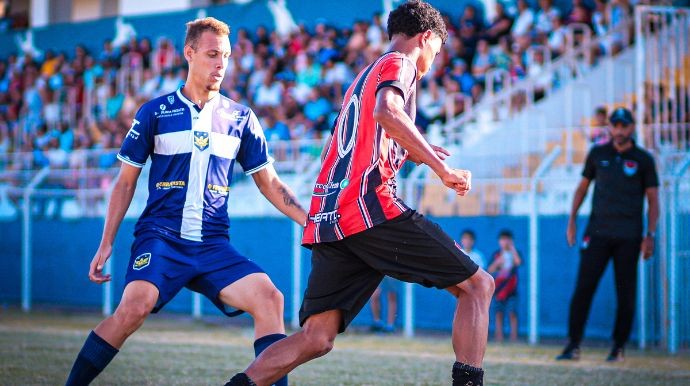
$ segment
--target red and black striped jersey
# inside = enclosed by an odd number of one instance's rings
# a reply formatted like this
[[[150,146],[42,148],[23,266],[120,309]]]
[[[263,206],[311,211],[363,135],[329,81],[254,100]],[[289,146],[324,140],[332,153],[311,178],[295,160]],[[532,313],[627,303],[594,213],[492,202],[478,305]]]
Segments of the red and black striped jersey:
[[[392,87],[399,90],[404,99],[406,112],[414,122],[416,107],[416,65],[400,52],[388,52],[360,72],[346,93],[313,191],[307,224],[302,240],[304,245],[339,240],[377,225],[401,214],[409,208],[396,195],[395,175],[407,158],[407,152],[389,136],[375,120],[373,114],[378,90],[385,87]]]

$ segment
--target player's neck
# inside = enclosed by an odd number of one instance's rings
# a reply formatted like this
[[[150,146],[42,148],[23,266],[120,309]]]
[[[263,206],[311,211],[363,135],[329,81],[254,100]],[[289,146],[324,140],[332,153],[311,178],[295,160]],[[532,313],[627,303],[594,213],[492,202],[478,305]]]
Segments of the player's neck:
[[[217,95],[219,91],[208,91],[205,87],[201,86],[195,86],[193,82],[188,79],[188,83],[186,83],[181,90],[182,94],[189,100],[195,104],[200,108],[204,107],[205,103]]]
[[[389,46],[389,51],[395,51],[400,53],[406,56],[415,64],[421,52],[419,47],[413,38],[406,38],[398,35],[394,35]]]

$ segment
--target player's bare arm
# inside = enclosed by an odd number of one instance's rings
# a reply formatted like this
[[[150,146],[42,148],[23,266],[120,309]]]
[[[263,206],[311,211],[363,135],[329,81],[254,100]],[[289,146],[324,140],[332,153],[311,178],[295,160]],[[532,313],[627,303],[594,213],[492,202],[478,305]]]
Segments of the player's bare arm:
[[[307,220],[307,214],[298,201],[294,193],[279,177],[274,167],[271,165],[251,175],[255,183],[261,192],[277,209],[297,223],[301,225],[305,224]]]
[[[89,272],[89,279],[96,283],[103,283],[111,280],[110,274],[104,276],[102,272],[105,263],[112,253],[112,246],[118,229],[131,202],[136,186],[137,181],[142,169],[123,163],[111,194],[102,237],[99,247],[90,265]]]
[[[454,190],[461,195],[465,195],[470,189],[470,181],[471,175],[469,171],[453,170],[439,156],[434,148],[429,144],[415,127],[414,123],[404,110],[404,100],[398,89],[391,87],[384,87],[378,92],[374,112],[374,118],[395,141],[408,151],[410,158],[416,162],[423,163],[430,167],[441,179],[445,185]]]
[[[588,189],[591,181],[587,178],[582,178],[576,189],[572,205],[566,233],[566,237],[568,245],[572,247],[575,243],[577,231],[576,222],[577,214],[587,194]]]
[[[645,190],[648,203],[647,224],[647,231],[643,240],[641,248],[643,254],[643,258],[647,259],[653,255],[655,243],[654,236],[656,230],[659,214],[659,210],[658,187],[650,187]]]
[[[434,145],[433,144],[429,144],[436,154],[440,159],[445,161],[447,157],[451,155],[451,153],[443,147]],[[420,165],[422,162],[412,156],[408,156],[408,160],[413,161],[416,165]]]

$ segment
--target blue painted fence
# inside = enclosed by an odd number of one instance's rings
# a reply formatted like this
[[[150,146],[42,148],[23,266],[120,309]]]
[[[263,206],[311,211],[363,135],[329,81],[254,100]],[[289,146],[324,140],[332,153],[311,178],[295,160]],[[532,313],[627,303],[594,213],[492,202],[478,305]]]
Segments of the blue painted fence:
[[[39,220],[33,221],[33,303],[94,309],[101,305],[102,293],[100,286],[89,281],[87,277],[88,267],[99,242],[103,223],[102,219],[82,219],[74,221]],[[565,217],[542,217],[540,225],[540,262],[539,273],[541,285],[540,333],[544,336],[565,337],[569,302],[574,285],[579,259],[577,250],[566,247],[564,237]],[[286,319],[291,319],[292,237],[292,225],[288,220],[271,218],[242,218],[231,221],[231,241],[237,249],[259,263],[271,277],[286,299]],[[459,239],[459,233],[466,228],[473,229],[477,235],[477,249],[483,252],[488,260],[497,246],[497,234],[503,227],[514,231],[517,250],[522,251],[524,263],[519,272],[519,328],[522,335],[527,334],[528,275],[528,219],[524,217],[488,217],[438,218],[437,222],[450,234]],[[21,275],[21,221],[1,222],[2,234],[0,241],[0,304],[15,305],[20,303]],[[414,313],[417,328],[449,331],[456,300],[444,291],[415,286],[416,306]],[[615,304],[612,270],[609,266],[594,301],[587,332],[589,337],[608,338],[614,322]],[[134,226],[133,220],[122,223],[114,248],[113,263],[113,292],[116,305],[120,298]],[[191,292],[184,290],[165,307],[164,312],[191,313]],[[355,321],[354,325],[365,325],[371,322],[371,312],[366,308]],[[304,284],[310,269],[308,250],[302,249]],[[221,315],[206,298],[203,305],[204,314]]]

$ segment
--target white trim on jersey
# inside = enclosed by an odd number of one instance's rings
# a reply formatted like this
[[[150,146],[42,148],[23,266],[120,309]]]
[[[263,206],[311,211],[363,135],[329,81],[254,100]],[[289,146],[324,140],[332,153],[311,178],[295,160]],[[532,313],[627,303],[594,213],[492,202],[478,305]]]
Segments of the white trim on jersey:
[[[185,131],[188,139],[186,141],[191,147],[191,151],[190,164],[186,196],[183,211],[180,233],[182,238],[195,241],[202,241],[203,212],[204,208],[204,194],[209,162],[211,151],[200,151],[197,147],[193,145],[194,137],[194,132],[200,132],[210,133],[212,114],[216,99],[216,97],[206,103],[203,108],[199,113],[194,107],[190,108],[190,115],[192,120],[191,131]]]
[[[137,168],[143,168],[145,165],[131,160],[131,159],[125,157],[118,153],[116,157],[122,162],[123,162]]]
[[[274,161],[273,158],[269,158],[266,162],[256,167],[245,172],[245,175],[249,176],[258,172],[273,164]]]

